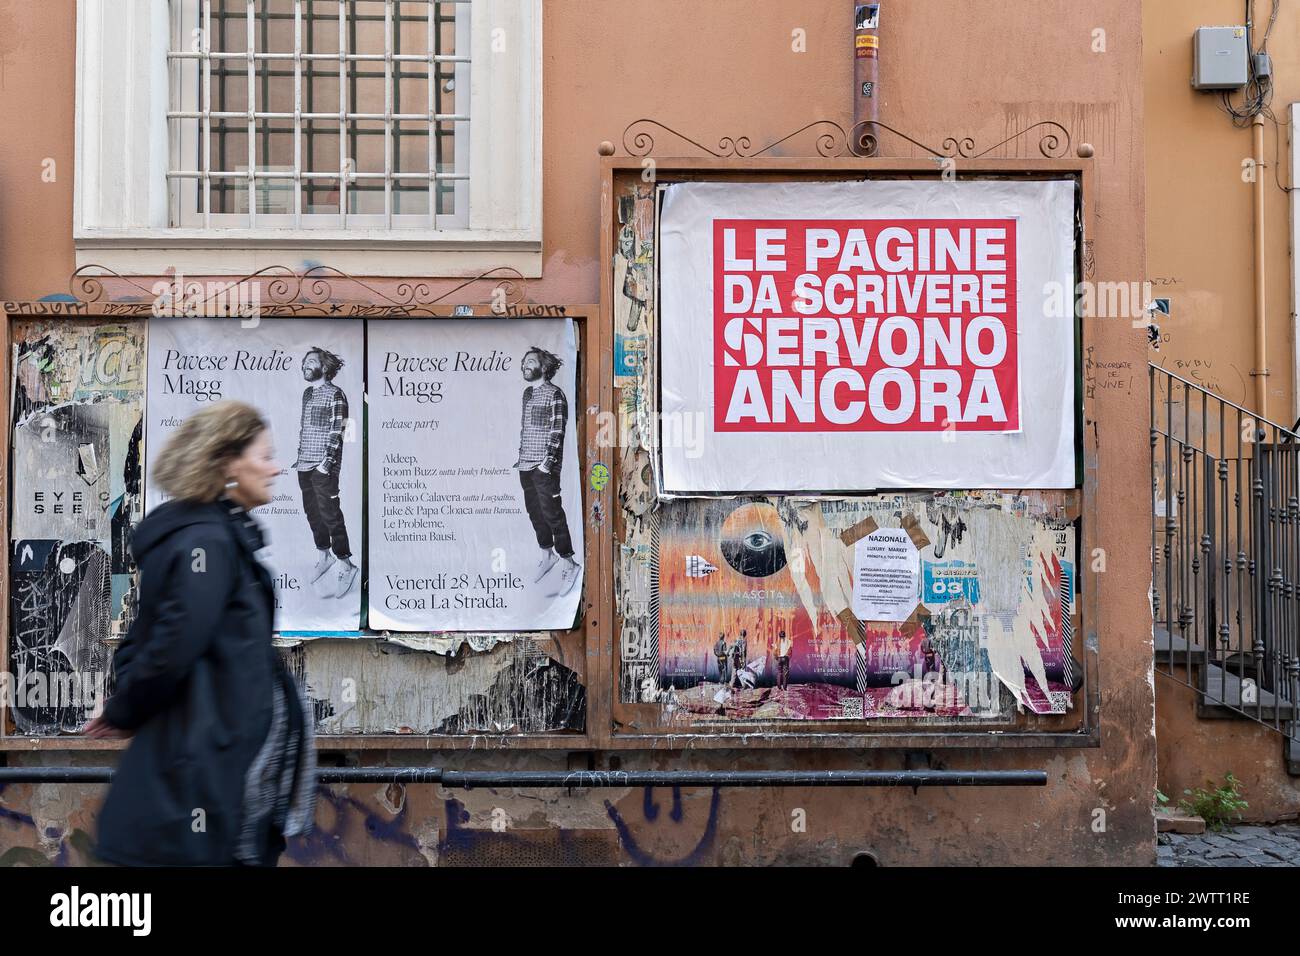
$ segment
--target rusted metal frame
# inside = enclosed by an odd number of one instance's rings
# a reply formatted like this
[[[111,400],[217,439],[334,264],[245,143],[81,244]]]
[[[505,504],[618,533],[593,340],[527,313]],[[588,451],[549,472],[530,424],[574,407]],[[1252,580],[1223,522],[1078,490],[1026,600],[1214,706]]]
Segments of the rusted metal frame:
[[[1066,725],[1063,715],[1019,716],[1011,722],[991,722],[951,731],[949,722],[925,724],[935,731],[885,726],[871,730],[868,722],[821,722],[739,723],[721,726],[707,725],[672,733],[616,733],[614,723],[594,725],[597,712],[607,709],[614,719],[627,706],[618,701],[618,621],[614,620],[599,676],[593,673],[588,691],[590,728],[599,749],[787,749],[809,747],[844,749],[938,748],[1095,747],[1101,746],[1097,616],[1099,579],[1084,558],[1100,546],[1094,516],[1098,490],[1096,447],[1088,442],[1088,423],[1097,416],[1085,392],[1079,396],[1082,481],[1075,588],[1083,626],[1076,629],[1076,653],[1084,670],[1076,724]],[[848,158],[654,157],[656,181],[760,181],[793,175],[813,181],[896,176],[934,177],[941,171],[941,159]],[[1055,158],[1031,159],[956,159],[958,175],[1046,178],[1066,175],[1076,179],[1079,189],[1075,280],[1090,277],[1090,250],[1095,231],[1095,172],[1089,159]],[[604,157],[601,161],[600,257],[601,269],[601,327],[612,333],[614,322],[613,256],[617,241],[614,208],[620,181],[644,174],[643,157]],[[1078,356],[1086,354],[1090,330],[1080,320]],[[613,512],[613,544],[623,533],[622,508]],[[1026,730],[1031,719],[1042,730]]]
[[[728,730],[740,728],[750,733],[771,734],[771,726],[740,724],[729,725]],[[744,734],[739,735],[732,734],[711,734],[709,739],[718,739],[743,740],[746,745],[753,744],[754,738]],[[843,739],[846,734],[841,724],[838,728],[832,730],[828,727],[834,739]],[[825,736],[818,737],[814,736],[811,740],[818,743],[822,743],[826,740]],[[993,726],[997,725],[984,724],[980,727],[982,732],[986,732]],[[620,738],[627,739],[635,737],[640,738],[641,735],[627,735],[619,734]],[[931,734],[927,736],[931,742],[938,739],[940,735]],[[684,734],[674,739],[691,739],[691,734]],[[622,708],[630,708],[638,705],[618,705]],[[791,739],[782,734],[782,741]],[[707,733],[714,728],[706,728],[703,732]],[[870,733],[878,735],[882,731],[873,731]],[[808,728],[808,724],[800,724],[801,727]],[[694,731],[696,736],[702,731]],[[807,164],[796,164],[802,166]],[[1095,680],[1092,685],[1095,687]]]
[[[587,644],[582,680],[587,692],[586,730],[523,734],[407,735],[403,734],[321,735],[315,740],[318,751],[507,749],[512,750],[591,750],[593,663],[600,664],[600,621],[612,622],[612,573],[607,560],[612,551],[612,528],[607,520],[598,529],[586,520],[597,503],[603,515],[611,514],[612,480],[597,493],[583,477],[580,493],[588,504],[583,507],[586,564],[581,602],[582,622],[577,629],[554,633],[556,642],[571,634]],[[99,301],[82,303],[83,311],[69,312],[63,302],[0,302],[3,315],[1,372],[4,383],[0,411],[4,425],[0,441],[5,463],[0,475],[4,506],[0,526],[4,544],[0,567],[3,594],[0,610],[0,672],[9,669],[10,533],[11,459],[12,323],[17,320],[75,321],[148,319],[153,303],[132,303],[128,314],[107,307],[129,304]],[[565,317],[574,319],[579,340],[579,363],[584,415],[575,414],[583,460],[581,474],[586,475],[597,451],[602,411],[612,410],[612,351],[609,332],[598,320],[598,305],[519,303],[505,316],[482,314],[470,318],[504,318]],[[99,751],[125,749],[124,741],[91,739],[77,735],[39,736],[13,734],[6,700],[0,694],[0,752]],[[263,318],[335,317],[332,307],[374,309],[372,301],[312,303],[308,306],[277,302],[260,310]],[[419,314],[399,306],[368,312],[363,318],[453,318],[454,304],[409,307]],[[382,633],[360,638],[384,640]]]
[[[859,737],[845,730],[842,723],[798,723],[803,732],[792,734],[773,732],[771,724],[745,723],[728,724],[725,733],[718,734],[715,727],[707,726],[677,734],[616,734],[618,740],[662,740],[690,741],[690,746],[734,746],[738,740],[745,746],[764,746],[766,736],[773,738],[773,746],[808,744],[823,746],[880,746],[893,745],[892,741],[882,742],[882,738],[889,735],[888,728],[870,731]],[[728,178],[751,178],[752,181],[773,176],[765,170],[776,169],[776,176],[788,168],[800,170],[819,169],[831,164],[843,169],[845,162],[827,163],[823,161],[749,161],[747,165],[764,166],[764,177],[747,177],[734,159],[719,160],[685,161],[666,160],[657,162],[657,171],[670,170],[666,175],[678,178],[673,172],[680,166],[703,166],[723,168],[731,174]],[[1083,708],[1082,732],[1087,732],[1087,724],[1096,711],[1096,664],[1084,654],[1085,680],[1094,693],[1085,692],[1085,701],[1091,701],[1091,705]],[[932,176],[934,168],[933,161],[914,162],[878,161],[869,164],[878,169],[894,170],[902,165],[911,173],[919,169]],[[994,734],[1004,740],[1008,735],[997,728],[1016,730],[1017,723],[993,722],[981,724],[979,730],[971,733],[986,741]],[[954,737],[949,734],[930,733],[921,735],[926,743],[937,746],[944,745]],[[1007,167],[1023,173],[1025,164],[1020,162],[970,164],[1000,168]],[[611,160],[608,165],[631,172],[641,170],[639,164]],[[1075,742],[1079,738],[1076,734],[1055,734],[1061,740]],[[1060,723],[1061,716],[1038,718],[1041,723]],[[856,170],[867,164],[849,159],[847,167]],[[716,174],[695,177],[685,176],[679,178],[719,179]],[[620,712],[642,705],[618,704]],[[1083,745],[1097,745],[1094,735]],[[1066,167],[1073,170],[1080,164],[1067,163]],[[948,726],[947,721],[926,726]],[[702,742],[706,734],[710,743]],[[831,176],[833,180],[844,176]]]
[[[736,746],[737,741],[743,746],[792,746],[803,745],[856,747],[895,746],[894,740],[881,740],[891,734],[888,725],[866,731],[862,736],[856,736],[840,722],[798,722],[800,731],[791,735],[773,728],[772,724],[735,722],[727,725],[723,733],[717,733],[717,726],[704,726],[665,735],[649,733],[619,733],[614,736],[615,741],[656,740],[662,745],[665,740],[686,741],[692,747]],[[1008,731],[1015,732],[1023,722],[984,722],[973,734],[983,741],[988,741],[994,733],[1002,740]],[[949,733],[927,733],[920,745],[947,746],[953,738]],[[1037,733],[1060,730],[1064,715],[1044,716],[1037,718],[1046,729]],[[728,178],[757,180],[774,176],[746,177],[743,171],[735,171],[735,160],[724,160],[722,164],[732,172]],[[614,704],[616,715],[626,715],[634,709],[646,709],[654,705]],[[1073,743],[1079,740],[1077,733],[1060,735],[1060,739]],[[950,721],[934,721],[924,726],[935,727],[953,726]],[[1086,721],[1093,708],[1086,708],[1082,720]],[[723,177],[707,175],[699,178],[715,180]],[[809,163],[797,162],[792,164],[804,169]],[[1095,739],[1087,739],[1083,745],[1096,745]],[[1097,687],[1094,670],[1091,682],[1093,688]],[[674,162],[666,162],[658,168],[674,166]],[[633,171],[640,168],[629,164],[626,169]],[[926,172],[933,174],[926,164],[921,165]],[[778,727],[788,727],[792,722],[788,722]],[[842,175],[827,178],[844,179]],[[775,162],[767,165],[788,165]],[[813,166],[823,165],[813,160]]]

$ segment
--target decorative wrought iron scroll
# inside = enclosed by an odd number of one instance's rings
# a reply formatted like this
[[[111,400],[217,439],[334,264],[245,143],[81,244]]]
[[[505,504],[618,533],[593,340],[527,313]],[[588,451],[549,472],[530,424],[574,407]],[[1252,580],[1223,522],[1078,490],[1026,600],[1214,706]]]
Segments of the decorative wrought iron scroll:
[[[715,150],[698,140],[655,120],[642,118],[628,125],[623,132],[622,143],[629,156],[649,157],[656,147],[655,131],[660,131],[708,155],[719,158],[759,158],[785,144],[796,142],[804,133],[812,137],[817,154],[822,157],[876,157],[880,155],[881,133],[886,133],[928,153],[936,159],[980,159],[1039,130],[1037,147],[1043,158],[1060,158],[1069,155],[1071,140],[1070,132],[1062,124],[1052,121],[1039,121],[986,148],[978,150],[974,138],[952,136],[945,138],[938,149],[878,121],[864,121],[847,130],[838,122],[826,119],[814,121],[760,148],[755,148],[750,136],[722,136]]]
[[[249,289],[257,287],[257,314],[297,316],[329,315],[344,316],[380,315],[435,316],[435,306],[448,304],[455,295],[477,283],[492,282],[487,303],[494,314],[510,314],[527,300],[527,280],[513,267],[496,267],[438,292],[432,280],[404,279],[386,290],[329,266],[319,265],[300,272],[284,266],[269,266],[241,278],[213,277],[198,279],[168,273],[147,287],[138,281],[144,277],[123,275],[101,265],[87,263],[71,275],[68,288],[75,302],[45,304],[70,308],[50,310],[52,315],[63,312],[80,313],[88,307],[122,316],[239,314],[233,308],[247,306]],[[114,298],[105,288],[106,279],[123,286],[124,295]]]

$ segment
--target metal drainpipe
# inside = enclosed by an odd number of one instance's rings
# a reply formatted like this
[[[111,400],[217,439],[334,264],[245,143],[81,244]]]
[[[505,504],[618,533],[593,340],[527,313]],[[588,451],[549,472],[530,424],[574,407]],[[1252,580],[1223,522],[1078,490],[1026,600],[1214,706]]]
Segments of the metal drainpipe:
[[[854,14],[854,70],[855,88],[853,100],[855,128],[862,123],[876,121],[878,117],[878,75],[879,53],[878,19],[880,14],[880,3],[861,3],[856,1],[851,4]],[[874,8],[875,19],[871,26],[859,29],[859,14],[866,12],[863,8]],[[859,130],[859,137],[865,130]]]
[[[1264,123],[1262,116],[1257,112],[1252,120],[1254,165],[1253,199],[1254,203],[1254,269],[1255,291],[1255,400],[1258,416],[1262,419],[1268,419],[1267,396],[1267,378],[1269,374],[1267,364],[1265,264],[1265,234],[1264,230],[1265,196],[1263,169]]]
[[[925,770],[870,771],[849,770],[795,771],[462,771],[431,767],[323,767],[318,770],[319,783],[378,783],[437,784],[447,788],[500,787],[544,788],[616,788],[640,786],[753,787],[817,787],[1028,786],[1046,786],[1047,776],[1043,770],[996,770],[947,771]],[[0,784],[99,784],[111,782],[114,770],[109,767],[0,767]]]

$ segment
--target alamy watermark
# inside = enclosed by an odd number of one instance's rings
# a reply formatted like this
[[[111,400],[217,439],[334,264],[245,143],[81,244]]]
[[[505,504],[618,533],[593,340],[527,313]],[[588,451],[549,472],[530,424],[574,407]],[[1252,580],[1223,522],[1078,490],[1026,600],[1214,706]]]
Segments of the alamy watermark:
[[[241,327],[252,328],[260,324],[261,308],[261,288],[258,283],[241,280],[227,282],[219,280],[188,281],[178,272],[173,279],[158,281],[150,288],[155,297],[152,306],[152,316],[162,318],[240,318]]]
[[[1068,284],[1052,281],[1043,286],[1044,315],[1049,318],[1063,318],[1074,315],[1084,318],[1128,318],[1134,328],[1146,328],[1157,311],[1157,306],[1151,281],[1078,282],[1072,290]]]
[[[106,695],[108,672],[96,670],[50,672],[38,670],[27,670],[16,675],[7,671],[0,671],[0,700],[9,709],[45,709],[86,708],[94,715],[98,714]]]
[[[651,413],[646,416],[646,423],[655,433],[647,437],[649,447],[684,449],[687,460],[702,457],[707,427],[706,413],[698,412],[667,412]],[[640,444],[638,440],[641,430],[637,417],[602,410],[596,417],[596,444],[602,449],[634,447]]]

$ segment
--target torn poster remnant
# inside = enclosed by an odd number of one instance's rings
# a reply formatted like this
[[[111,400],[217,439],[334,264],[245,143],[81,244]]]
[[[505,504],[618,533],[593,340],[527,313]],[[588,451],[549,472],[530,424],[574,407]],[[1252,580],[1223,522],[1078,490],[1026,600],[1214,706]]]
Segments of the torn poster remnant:
[[[77,731],[85,722],[109,685],[110,638],[121,638],[133,617],[133,565],[127,543],[141,515],[142,376],[143,328],[140,323],[47,322],[33,321],[13,324],[15,356],[12,419],[12,504],[10,586],[10,649],[8,665],[19,689],[45,692],[18,694],[11,715],[20,734],[43,735]]]
[[[722,720],[814,720],[924,717],[954,719],[1008,718],[1014,705],[1042,713],[1064,713],[1070,706],[1078,665],[1071,657],[1074,524],[1060,517],[1068,492],[1043,492],[1030,495],[944,494],[944,508],[927,508],[930,492],[812,501],[803,499],[681,500],[661,504],[654,553],[655,623],[624,620],[622,693],[624,702],[668,701],[695,723]],[[853,609],[855,549],[883,530],[890,545],[912,549],[905,582],[891,578],[890,589],[909,592],[881,615],[879,601]],[[868,548],[857,564],[874,581],[900,559]],[[972,568],[973,577],[949,590],[948,575],[956,568]],[[925,581],[942,583],[943,593],[927,608]],[[965,529],[959,540],[951,532],[955,515]],[[717,569],[709,574],[692,573],[703,561]],[[949,530],[931,520],[946,515]],[[934,560],[940,544],[947,560]]]
[[[1078,664],[1072,659],[1074,551],[1072,528],[1038,528],[1029,544],[1018,603],[1014,612],[995,612],[989,616],[987,646],[991,669],[1014,694],[1018,703],[1039,714],[1062,713],[1069,707],[1077,681]]]
[[[653,184],[637,185],[634,194],[619,197],[617,207],[620,225],[614,259],[615,287],[622,293],[615,298],[614,366],[616,387],[624,387],[637,379],[645,363],[653,324],[654,294],[653,270],[655,201]]]
[[[464,646],[454,658],[419,651],[381,641],[324,639],[306,642],[285,652],[312,701],[320,734],[510,734],[584,730],[586,715],[586,692],[577,674],[546,651],[547,642],[520,637],[481,653]]]

